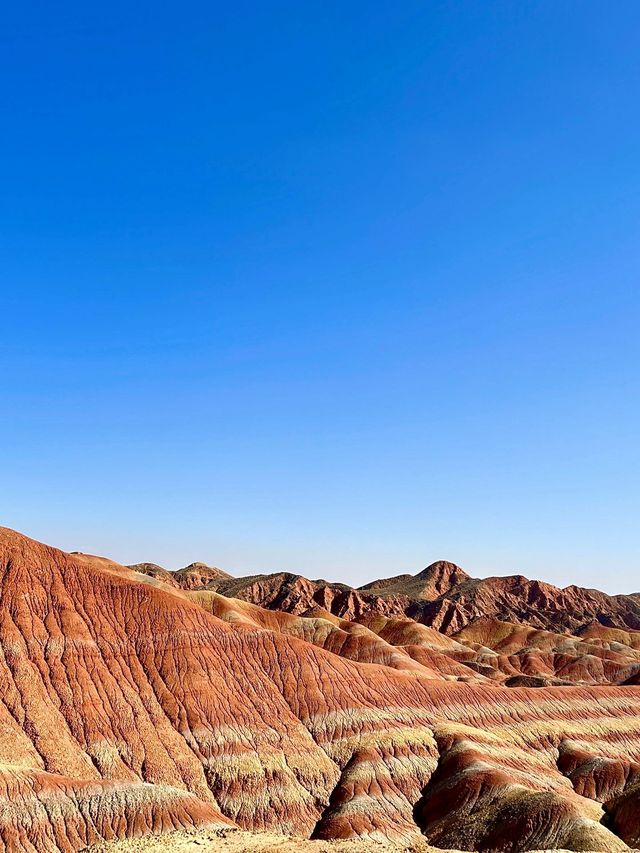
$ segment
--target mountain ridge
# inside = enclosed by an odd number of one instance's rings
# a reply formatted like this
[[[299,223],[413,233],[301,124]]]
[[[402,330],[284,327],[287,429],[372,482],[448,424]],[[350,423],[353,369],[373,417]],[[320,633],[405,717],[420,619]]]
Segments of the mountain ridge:
[[[543,581],[531,580],[520,574],[474,578],[453,562],[438,560],[414,575],[404,574],[375,580],[358,587],[322,580],[310,580],[302,575],[289,572],[259,573],[242,577],[221,574],[202,579],[201,586],[193,579],[188,589],[214,589],[229,597],[244,599],[268,608],[284,610],[299,615],[317,605],[340,617],[351,619],[373,613],[388,615],[403,615],[447,633],[455,633],[475,619],[488,616],[505,621],[521,622],[537,628],[558,632],[575,633],[594,621],[615,628],[640,630],[640,593],[610,595],[599,590],[570,585],[562,588]],[[181,585],[179,575],[184,569],[170,574]]]

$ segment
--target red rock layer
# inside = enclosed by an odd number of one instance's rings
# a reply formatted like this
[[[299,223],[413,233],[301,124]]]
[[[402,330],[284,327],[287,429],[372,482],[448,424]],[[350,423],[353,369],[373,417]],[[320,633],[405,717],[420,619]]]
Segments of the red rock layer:
[[[357,623],[342,619],[318,607],[299,617],[283,611],[272,611],[238,599],[229,599],[211,590],[188,592],[190,598],[218,617],[231,623],[264,628],[297,637],[348,659],[364,663],[375,663],[401,670],[420,672],[423,676],[441,680],[460,680],[468,683],[493,682],[511,686],[533,687],[578,684],[626,684],[640,672],[640,649],[633,649],[631,634],[626,644],[608,641],[600,636],[576,637],[539,630],[491,619],[481,619],[471,623],[452,638],[410,619],[373,615],[361,616]]]
[[[455,633],[477,619],[487,617],[560,633],[577,633],[594,623],[625,630],[640,630],[640,594],[610,596],[598,591],[572,586],[563,589],[518,575],[475,580],[452,563],[439,560],[416,575],[404,575],[378,580],[357,589],[324,581],[311,581],[299,575],[284,573],[236,578],[214,578],[207,586],[226,596],[247,600],[267,608],[287,611],[299,615],[315,607],[321,607],[342,618],[354,621],[371,614],[390,616],[404,615],[449,634]]]
[[[174,573],[174,577],[180,587],[186,590],[199,589],[204,587],[213,581],[222,581],[229,580],[231,576],[217,567],[211,567],[199,562],[194,562]]]
[[[634,838],[635,767],[640,760],[639,688],[545,688],[535,691],[437,680],[422,673],[348,659],[283,631],[284,620],[270,627],[255,610],[227,622],[165,584],[107,562],[70,556],[6,530],[0,534],[0,790],[0,850],[76,851],[94,840],[190,824],[229,821],[250,829],[269,828],[304,836],[412,839],[424,832],[432,842],[479,850],[518,850],[553,846],[597,850],[621,850],[624,838]],[[582,759],[560,760],[566,750],[593,755],[615,782],[593,784],[607,800],[589,799],[575,772]],[[329,643],[348,645],[358,632],[325,619],[346,636],[324,628]]]

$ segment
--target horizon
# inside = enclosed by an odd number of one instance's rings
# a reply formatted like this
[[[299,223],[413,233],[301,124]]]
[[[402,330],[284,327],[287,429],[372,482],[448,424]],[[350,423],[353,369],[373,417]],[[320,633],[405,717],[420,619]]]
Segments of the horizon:
[[[468,0],[425,4],[249,3],[187,2],[177,10],[144,3],[95,8],[73,1],[61,7],[10,7],[3,30],[2,297],[5,320],[0,348],[3,522],[45,543],[133,562],[181,565],[188,553],[240,574],[259,565],[360,586],[397,566],[419,566],[425,553],[441,554],[476,577],[520,574],[562,587],[574,584],[615,594],[635,591],[638,569],[640,389],[640,257],[640,54],[635,43],[640,7],[625,0],[608,9],[595,2],[478,5]]]
[[[558,588],[562,590],[573,586],[605,592],[610,595],[632,595],[640,592],[635,589],[614,591],[607,590],[603,587],[591,587],[576,583],[561,585],[555,584],[541,576],[529,576],[517,571],[501,574],[478,574],[466,567],[445,558],[435,558],[419,568],[403,570],[389,569],[384,573],[368,579],[357,585],[347,584],[343,580],[339,570],[326,576],[314,576],[303,570],[276,568],[252,568],[241,570],[234,569],[214,561],[210,562],[197,559],[188,561],[172,567],[151,560],[145,559],[129,562],[114,559],[112,554],[73,549],[65,552],[71,555],[80,554],[85,556],[109,559],[127,568],[132,568],[138,565],[151,565],[173,573],[196,565],[220,570],[230,575],[231,578],[238,579],[255,575],[288,574],[304,577],[315,582],[326,582],[332,584],[342,584],[358,589],[372,581],[404,575],[415,576],[433,565],[443,562],[449,563],[462,570],[473,580],[486,580],[516,576],[524,577],[528,581],[538,581]],[[5,526],[3,528],[34,540],[29,534]],[[66,550],[51,542],[43,542],[43,544]]]

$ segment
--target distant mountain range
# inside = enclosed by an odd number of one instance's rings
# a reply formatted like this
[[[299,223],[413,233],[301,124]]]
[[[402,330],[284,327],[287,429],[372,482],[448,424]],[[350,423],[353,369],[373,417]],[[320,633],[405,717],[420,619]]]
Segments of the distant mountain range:
[[[640,636],[632,633],[640,628],[640,594],[610,596],[602,592],[573,586],[563,589],[518,575],[475,580],[453,562],[437,561],[415,575],[405,574],[376,580],[358,588],[288,573],[274,573],[235,578],[217,568],[196,562],[174,573],[148,562],[129,567],[186,592],[199,592],[198,601],[222,619],[250,611],[241,608],[240,600],[269,610],[306,618],[319,616],[335,626],[331,633],[346,631],[352,638],[342,653],[357,660],[387,662],[398,668],[412,668],[416,661],[432,674],[472,681],[495,681],[510,686],[541,686],[577,684],[630,684],[640,680]],[[329,640],[324,629],[319,643],[314,631],[299,620],[286,620],[281,616],[269,620],[270,627],[295,634],[335,651],[336,636]],[[251,618],[263,623],[266,617],[253,610]],[[234,610],[227,599],[238,599]],[[363,640],[365,627],[369,635],[366,644]],[[373,654],[373,635],[378,635]]]

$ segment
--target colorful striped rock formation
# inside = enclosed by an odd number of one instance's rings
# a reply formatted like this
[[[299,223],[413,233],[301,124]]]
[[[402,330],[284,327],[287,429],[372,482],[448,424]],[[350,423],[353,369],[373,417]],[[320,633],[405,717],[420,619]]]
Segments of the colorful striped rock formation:
[[[600,592],[572,587],[561,589],[519,576],[473,580],[455,564],[439,561],[416,575],[403,575],[376,581],[357,589],[284,573],[233,578],[217,569],[209,569],[210,575],[187,575],[191,566],[173,573],[147,563],[132,567],[188,592],[209,611],[230,622],[248,616],[273,630],[295,635],[356,661],[381,663],[401,669],[415,669],[417,663],[434,678],[500,683],[509,687],[533,687],[587,684],[636,684],[640,682],[640,631],[625,626],[640,624],[640,595],[610,596]],[[449,611],[455,618],[441,619]],[[268,616],[265,609],[277,615]]]
[[[130,569],[104,559],[62,552],[1,528],[0,543],[0,849],[13,853],[82,850],[108,840],[185,828],[263,830],[316,839],[366,839],[408,843],[424,839],[436,847],[489,851],[519,851],[548,848],[618,852],[640,838],[640,687],[629,686],[504,687],[507,662],[495,660],[484,674],[477,658],[517,658],[524,645],[541,656],[559,654],[551,638],[485,623],[476,634],[450,637],[398,614],[352,613],[348,619],[335,615],[326,596],[298,614],[272,611],[168,578],[157,567]],[[620,646],[636,653],[635,634],[622,628],[613,637],[586,626],[581,637],[562,637],[582,655],[581,644],[617,654]],[[202,566],[195,568],[211,586]]]
[[[205,586],[227,596],[247,600],[267,608],[287,611],[299,615],[317,606],[345,619],[354,620],[372,613],[395,616],[403,615],[452,635],[480,617],[486,617],[558,633],[577,633],[595,623],[623,630],[640,630],[640,593],[611,596],[599,591],[572,586],[563,589],[519,575],[473,579],[457,565],[439,560],[416,575],[401,575],[372,582],[357,589],[321,580],[311,581],[301,576],[288,573],[261,574],[242,578],[213,578]]]

